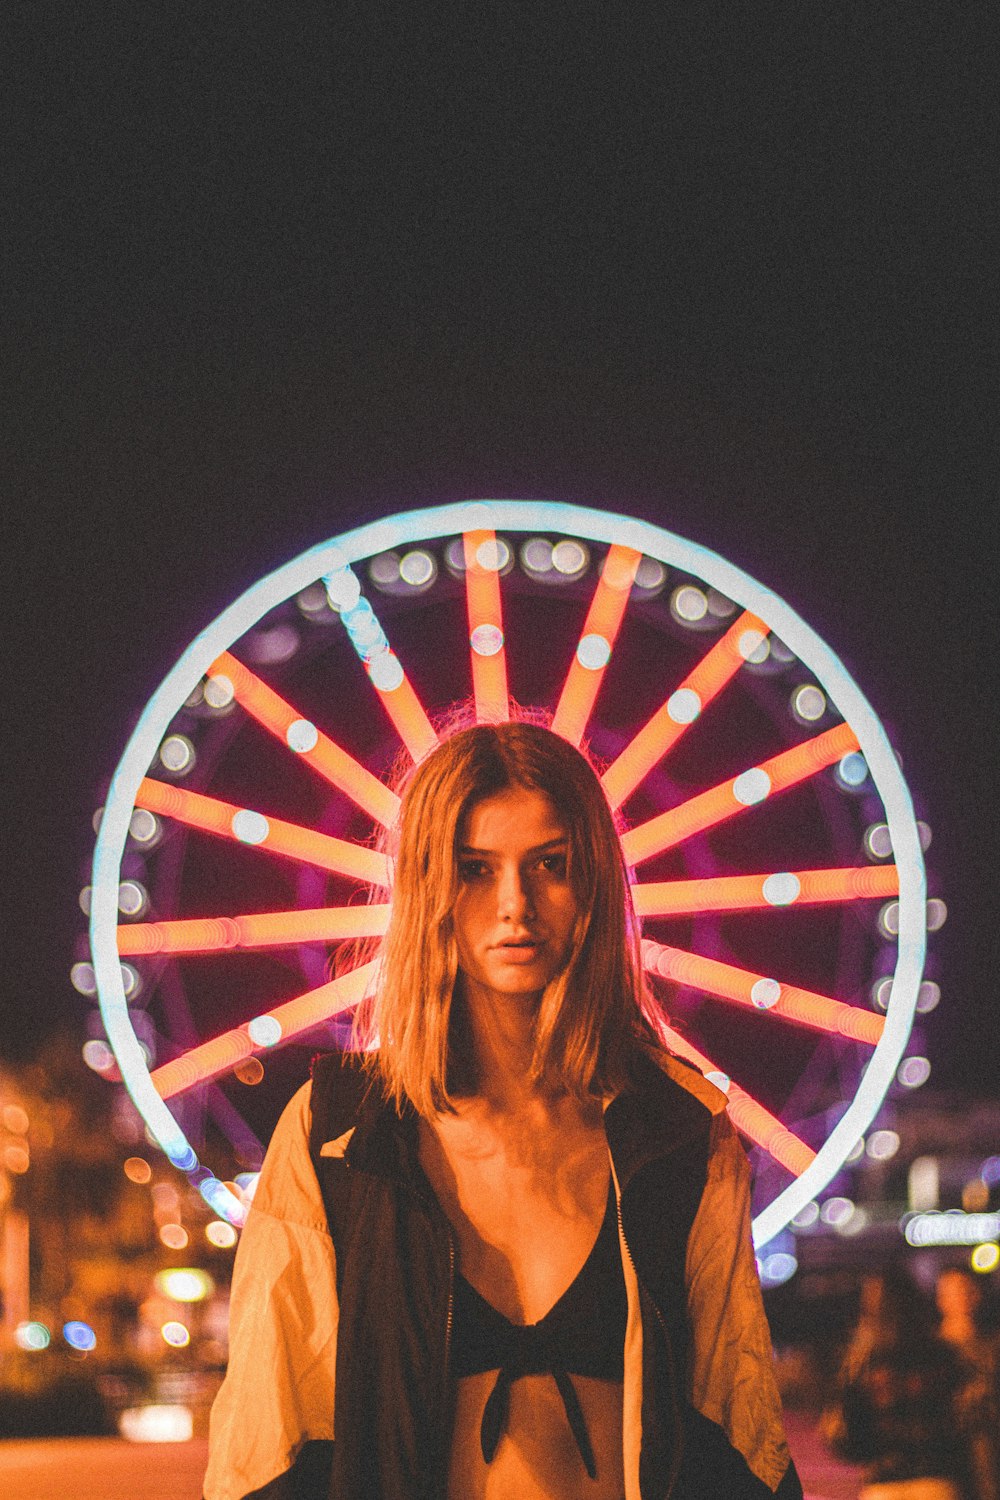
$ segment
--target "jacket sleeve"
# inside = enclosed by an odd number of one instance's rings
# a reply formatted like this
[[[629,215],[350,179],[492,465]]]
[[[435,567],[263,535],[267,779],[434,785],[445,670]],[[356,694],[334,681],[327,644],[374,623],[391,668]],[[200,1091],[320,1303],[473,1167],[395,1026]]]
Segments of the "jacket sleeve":
[[[723,1432],[730,1445],[767,1492],[791,1499],[802,1494],[786,1441],[768,1326],[762,1300],[750,1230],[750,1172],[745,1153],[725,1112],[713,1121],[706,1185],[688,1241],[686,1268],[691,1357],[689,1399],[696,1412]]]
[[[230,1303],[230,1350],[227,1374],[214,1403],[210,1419],[209,1458],[204,1487],[205,1500],[240,1500],[270,1485],[292,1467],[301,1448],[309,1441],[333,1439],[334,1384],[338,1319],[334,1253],[320,1191],[309,1153],[309,1083],[293,1096],[274,1131],[236,1255]]]

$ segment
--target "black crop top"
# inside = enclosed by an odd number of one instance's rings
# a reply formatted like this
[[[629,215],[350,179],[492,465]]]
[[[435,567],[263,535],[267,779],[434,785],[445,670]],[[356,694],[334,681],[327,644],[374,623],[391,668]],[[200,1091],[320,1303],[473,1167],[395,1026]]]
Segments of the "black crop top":
[[[596,1477],[596,1463],[579,1402],[569,1373],[611,1380],[622,1380],[627,1301],[618,1241],[616,1201],[612,1182],[605,1216],[590,1254],[573,1282],[541,1320],[528,1326],[511,1323],[460,1274],[456,1274],[451,1352],[453,1373],[458,1377],[498,1370],[497,1380],[484,1408],[481,1429],[483,1460],[491,1462],[507,1422],[511,1381],[523,1375],[551,1373],[559,1390],[570,1426],[589,1476]]]

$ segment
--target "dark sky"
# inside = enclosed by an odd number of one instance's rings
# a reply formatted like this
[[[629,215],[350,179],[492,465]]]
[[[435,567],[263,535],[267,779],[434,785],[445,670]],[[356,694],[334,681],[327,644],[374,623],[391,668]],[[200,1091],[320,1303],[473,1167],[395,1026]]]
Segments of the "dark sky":
[[[114,16],[40,1],[15,21],[6,263],[8,412],[5,565],[9,668],[7,789],[13,812],[3,1051],[18,1057],[82,1008],[67,979],[93,808],[145,700],[195,632],[251,581],[308,545],[381,513],[475,495],[565,498],[640,515],[714,547],[786,597],[842,655],[892,731],[921,811],[934,828],[930,870],[951,917],[936,941],[944,999],[927,1030],[936,1079],[952,1088],[996,1089],[996,767],[987,714],[995,698],[995,303],[988,234],[995,198],[984,7],[656,7],[638,17],[618,7],[521,5],[140,8]]]

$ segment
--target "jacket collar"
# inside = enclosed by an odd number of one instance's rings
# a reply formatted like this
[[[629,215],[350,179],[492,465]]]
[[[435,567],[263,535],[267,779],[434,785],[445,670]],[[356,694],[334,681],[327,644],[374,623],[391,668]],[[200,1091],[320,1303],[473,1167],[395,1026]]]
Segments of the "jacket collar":
[[[605,1131],[619,1184],[623,1188],[650,1162],[674,1155],[705,1134],[714,1114],[725,1106],[725,1097],[684,1064],[672,1064],[668,1072],[642,1053],[636,1063],[634,1085],[609,1101],[604,1114]],[[413,1180],[423,1179],[417,1158],[417,1113],[407,1101],[399,1114],[383,1091],[378,1078],[372,1075],[356,1117],[356,1125],[345,1153],[350,1167],[381,1176]]]

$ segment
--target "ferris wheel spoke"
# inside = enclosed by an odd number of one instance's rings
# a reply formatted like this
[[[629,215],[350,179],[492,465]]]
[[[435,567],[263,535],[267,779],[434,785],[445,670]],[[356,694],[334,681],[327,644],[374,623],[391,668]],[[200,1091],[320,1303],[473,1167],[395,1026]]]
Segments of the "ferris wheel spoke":
[[[197,1046],[153,1071],[150,1075],[153,1085],[164,1100],[175,1097],[196,1085],[220,1076],[251,1055],[283,1045],[359,1002],[378,967],[374,961],[362,965],[328,983],[272,1008],[266,1013]]]
[[[736,1003],[775,1017],[807,1026],[811,1029],[845,1037],[875,1047],[881,1038],[886,1023],[883,1016],[798,986],[783,983],[774,978],[650,940],[643,940],[643,966],[663,977],[727,1001]]]
[[[369,679],[397,732],[414,761],[418,761],[438,744],[438,737],[397,655],[392,651],[385,632],[368,599],[362,594],[359,579],[347,562],[325,574],[323,580],[331,606],[337,610],[351,643],[362,662]]]
[[[209,833],[334,872],[386,887],[391,883],[388,859],[374,850],[236,805],[147,777],[139,784],[134,805]]]
[[[464,533],[463,538],[470,650],[476,718],[477,722],[506,722],[509,718],[509,697],[499,576],[500,559],[494,530],[478,529]]]
[[[622,838],[622,847],[628,865],[635,865],[679,844],[696,833],[717,825],[780,792],[819,773],[823,769],[859,748],[858,738],[846,722],[805,741],[631,829]]]
[[[139,956],[157,953],[191,954],[230,950],[245,950],[312,942],[327,942],[382,935],[388,925],[390,905],[378,904],[307,909],[226,917],[183,919],[121,925],[118,929],[118,951],[121,956]]]
[[[636,550],[620,544],[613,544],[609,549],[552,722],[552,730],[578,746],[583,737],[619,631],[642,554]]]
[[[206,674],[211,681],[228,683],[237,702],[268,731],[378,822],[388,827],[396,818],[399,798],[376,777],[302,715],[229,652],[222,652]]]
[[[893,865],[840,868],[640,883],[631,888],[637,916],[654,917],[689,915],[702,911],[739,911],[892,897],[899,894],[898,869]]]
[[[602,780],[612,809],[619,807],[671,748],[758,648],[769,632],[769,627],[757,616],[746,610],[729,628],[640,730],[603,774]]]
[[[816,1153],[763,1106],[719,1069],[714,1063],[665,1022],[660,1020],[659,1030],[664,1042],[679,1056],[692,1063],[711,1081],[718,1079],[728,1097],[728,1112],[733,1123],[738,1129],[766,1151],[779,1164],[795,1176],[800,1176],[815,1158]]]

